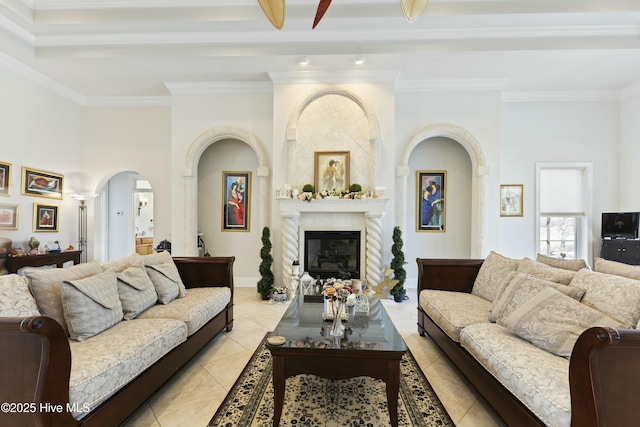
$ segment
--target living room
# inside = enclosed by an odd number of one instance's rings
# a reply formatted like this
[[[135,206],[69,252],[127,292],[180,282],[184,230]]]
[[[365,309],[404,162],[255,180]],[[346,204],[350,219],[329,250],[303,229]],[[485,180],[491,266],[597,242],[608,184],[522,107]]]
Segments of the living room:
[[[600,250],[600,213],[640,210],[640,193],[625,184],[640,181],[637,160],[640,156],[640,102],[637,27],[629,22],[640,15],[637,5],[612,4],[602,13],[588,12],[589,5],[567,4],[564,12],[549,8],[544,14],[516,13],[507,2],[495,2],[502,19],[513,13],[513,25],[501,20],[502,33],[473,42],[476,32],[447,48],[459,34],[440,42],[422,35],[432,25],[444,26],[455,14],[446,8],[469,2],[436,2],[416,23],[394,22],[398,27],[417,28],[414,44],[433,42],[437,47],[416,49],[421,52],[390,55],[387,48],[367,47],[361,69],[352,62],[361,47],[357,41],[330,58],[304,31],[308,52],[300,46],[244,58],[230,66],[229,53],[216,62],[200,51],[192,57],[165,53],[142,64],[140,42],[134,36],[127,49],[111,39],[89,52],[85,38],[75,43],[53,37],[32,43],[19,38],[11,27],[3,24],[0,64],[2,151],[0,162],[11,163],[10,188],[2,204],[16,206],[16,226],[3,229],[1,235],[23,250],[32,235],[44,245],[78,246],[78,202],[72,195],[98,195],[88,201],[88,260],[110,261],[135,251],[134,230],[124,229],[129,246],[115,254],[106,250],[109,231],[108,215],[135,216],[134,202],[118,206],[106,204],[110,179],[123,171],[145,177],[153,187],[153,247],[165,240],[171,241],[173,255],[198,255],[198,232],[211,256],[235,256],[235,286],[253,288],[258,281],[262,227],[271,228],[276,283],[283,283],[289,260],[283,253],[283,222],[276,190],[286,185],[298,190],[315,179],[313,154],[318,151],[351,152],[351,182],[382,193],[387,201],[380,219],[381,245],[380,267],[389,265],[392,229],[398,224],[403,230],[409,289],[416,289],[416,257],[483,258],[492,250],[514,257],[534,256],[539,250],[537,166],[557,163],[589,166],[591,175],[585,192],[590,196],[578,257],[591,263]],[[48,201],[59,207],[58,232],[33,232],[34,203],[44,200],[22,194],[22,167],[64,175],[63,199]],[[419,171],[446,171],[446,230],[417,231],[418,195],[415,179]],[[251,172],[247,231],[231,233],[223,228],[223,172]],[[523,185],[523,216],[500,216],[500,185]],[[47,22],[72,22],[70,17],[55,17],[74,10],[36,1],[35,26],[47,36]],[[258,40],[275,32],[254,2],[244,2],[238,10],[249,11],[261,35],[245,43],[266,46]],[[361,6],[353,1],[331,6],[321,24],[334,25],[339,15]],[[183,78],[174,72],[157,75],[156,71],[182,59],[186,68],[205,70]],[[140,5],[128,22],[140,24],[140,11],[151,9],[166,21],[171,8]],[[300,25],[301,16],[316,6],[292,2],[291,25]],[[82,32],[90,36],[93,17],[89,7],[75,5],[82,14]],[[334,134],[347,135],[345,116],[359,128],[353,141],[331,139]],[[319,115],[325,105],[335,105],[340,124]],[[252,71],[235,78],[234,71],[265,60],[262,72]],[[468,7],[476,28],[485,25],[478,5]],[[515,39],[506,29],[517,25],[532,33]],[[541,22],[545,15],[561,23],[565,31]],[[414,60],[421,65],[403,74],[402,66]],[[18,6],[3,15],[9,20],[25,8]],[[312,59],[308,67],[295,62],[304,54]],[[383,4],[384,14],[393,14],[390,1]],[[124,62],[135,76],[126,80]],[[380,40],[367,32],[374,45]],[[307,116],[316,107],[316,118]],[[359,156],[356,147],[366,147]],[[76,72],[88,75],[80,80]]]

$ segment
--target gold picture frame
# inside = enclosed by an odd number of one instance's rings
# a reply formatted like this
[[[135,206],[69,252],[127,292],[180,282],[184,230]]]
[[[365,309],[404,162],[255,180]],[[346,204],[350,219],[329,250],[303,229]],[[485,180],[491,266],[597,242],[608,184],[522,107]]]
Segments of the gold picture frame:
[[[22,170],[22,194],[31,196],[58,199],[63,199],[63,186],[64,176],[61,174],[23,167]]]
[[[507,184],[505,185],[500,185],[500,217],[523,217],[523,184]]]
[[[59,216],[59,206],[34,203],[33,224],[33,232],[58,232]]]
[[[338,192],[342,192],[349,189],[350,183],[349,173],[350,173],[350,151],[316,151],[314,159],[314,187],[316,192],[320,192],[325,191],[329,192],[333,191]]]

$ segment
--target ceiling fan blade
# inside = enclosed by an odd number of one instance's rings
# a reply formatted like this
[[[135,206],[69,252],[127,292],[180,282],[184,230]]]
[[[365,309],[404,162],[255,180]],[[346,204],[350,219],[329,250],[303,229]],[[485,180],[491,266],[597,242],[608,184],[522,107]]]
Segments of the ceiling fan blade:
[[[427,6],[428,0],[400,0],[402,12],[408,22],[415,22],[419,16],[423,13]]]
[[[284,23],[285,17],[285,0],[258,0],[258,1],[264,13],[269,20],[275,28],[280,29],[282,28]]]
[[[322,18],[330,5],[332,0],[320,0],[320,1],[316,14],[312,28],[312,29],[316,29],[315,28]]]

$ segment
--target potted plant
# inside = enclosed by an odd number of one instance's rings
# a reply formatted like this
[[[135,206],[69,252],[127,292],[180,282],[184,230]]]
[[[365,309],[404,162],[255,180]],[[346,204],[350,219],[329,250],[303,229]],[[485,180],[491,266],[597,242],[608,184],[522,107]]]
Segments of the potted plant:
[[[362,188],[360,184],[354,183],[350,185],[349,190],[350,193],[360,193],[362,190]]]
[[[302,189],[303,193],[308,193],[306,194],[312,195],[314,191],[314,186],[311,184],[304,184]]]
[[[399,226],[395,226],[393,230],[393,244],[391,250],[393,256],[390,267],[394,272],[394,278],[397,282],[390,292],[393,295],[396,302],[400,302],[404,299],[406,292],[404,285],[406,278],[406,271],[403,267],[406,263],[403,251],[403,243],[401,230]]]
[[[262,243],[263,245],[260,254],[262,261],[259,267],[261,278],[257,284],[257,289],[263,300],[268,300],[270,297],[272,292],[274,281],[274,277],[272,269],[273,258],[271,254],[272,245],[270,241],[270,231],[268,227],[264,227],[262,234]]]

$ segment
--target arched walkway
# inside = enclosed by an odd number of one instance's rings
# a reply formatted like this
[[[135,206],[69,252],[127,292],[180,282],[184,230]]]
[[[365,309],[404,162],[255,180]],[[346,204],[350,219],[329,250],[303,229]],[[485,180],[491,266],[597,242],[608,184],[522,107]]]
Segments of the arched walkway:
[[[427,139],[435,137],[445,137],[455,141],[462,145],[469,154],[472,165],[472,220],[471,229],[472,233],[471,246],[471,256],[475,258],[483,257],[486,237],[486,177],[489,173],[484,152],[481,146],[472,134],[460,127],[449,124],[433,124],[417,132],[410,138],[399,164],[397,171],[399,190],[397,194],[397,221],[402,230],[406,234],[407,209],[408,203],[407,197],[408,177],[410,173],[409,160],[411,154],[418,144]]]

